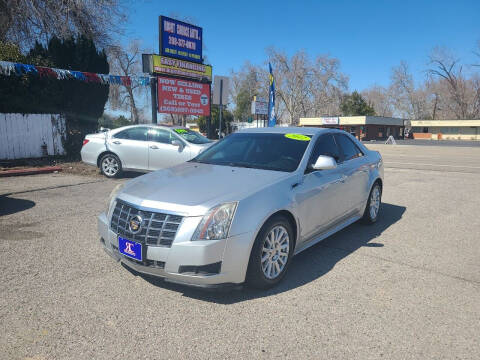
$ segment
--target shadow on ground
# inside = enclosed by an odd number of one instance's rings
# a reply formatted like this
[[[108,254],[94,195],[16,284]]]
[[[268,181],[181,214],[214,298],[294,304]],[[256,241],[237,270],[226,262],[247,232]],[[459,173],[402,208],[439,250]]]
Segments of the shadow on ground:
[[[222,292],[218,291],[209,291],[173,284],[160,279],[135,273],[153,285],[180,292],[185,296],[205,301],[223,304],[230,304],[273,295],[303,286],[319,278],[328,272],[340,261],[361,247],[383,247],[382,243],[371,242],[389,227],[400,220],[406,210],[404,206],[382,203],[381,208],[381,215],[378,221],[372,225],[365,225],[357,222],[294,257],[290,265],[287,275],[279,285],[266,291],[260,291],[246,287],[239,291]]]
[[[124,179],[132,179],[146,174],[145,172],[141,172],[127,171],[123,171],[119,177],[119,178]]]
[[[23,211],[31,208],[35,206],[35,202],[29,200],[21,199],[5,196],[0,195],[0,216],[8,215]]]

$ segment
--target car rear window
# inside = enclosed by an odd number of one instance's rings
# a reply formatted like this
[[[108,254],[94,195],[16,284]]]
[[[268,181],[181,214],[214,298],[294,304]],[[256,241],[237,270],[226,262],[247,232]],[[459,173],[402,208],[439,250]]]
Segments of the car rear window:
[[[335,138],[343,154],[343,161],[347,161],[358,157],[363,156],[363,154],[361,150],[355,145],[353,141],[349,139],[346,135],[340,134],[335,134]]]
[[[147,136],[148,128],[146,127],[133,127],[135,128],[131,128],[121,131],[113,136],[114,138],[123,139],[136,140],[141,141],[145,141],[147,140]]]

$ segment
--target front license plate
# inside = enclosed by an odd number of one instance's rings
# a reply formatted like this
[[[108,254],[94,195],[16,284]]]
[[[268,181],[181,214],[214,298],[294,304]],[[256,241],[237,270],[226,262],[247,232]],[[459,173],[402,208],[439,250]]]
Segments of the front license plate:
[[[137,242],[125,239],[121,237],[118,237],[119,249],[120,253],[128,257],[135,259],[139,261],[142,261],[142,244]]]

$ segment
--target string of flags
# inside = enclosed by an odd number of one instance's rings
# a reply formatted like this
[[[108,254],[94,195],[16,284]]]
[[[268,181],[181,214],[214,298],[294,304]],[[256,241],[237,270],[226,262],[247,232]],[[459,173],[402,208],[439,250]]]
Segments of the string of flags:
[[[46,77],[55,78],[59,80],[69,79],[73,79],[85,82],[117,85],[132,86],[138,85],[143,86],[150,86],[150,77],[146,76],[123,76],[85,72],[53,68],[2,61],[0,61],[0,74],[9,76],[14,75],[18,76],[29,75],[35,75],[41,77]]]

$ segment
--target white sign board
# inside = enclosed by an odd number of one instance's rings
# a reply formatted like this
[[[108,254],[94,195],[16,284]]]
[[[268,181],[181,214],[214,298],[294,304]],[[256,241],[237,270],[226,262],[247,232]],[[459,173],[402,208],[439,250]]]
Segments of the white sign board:
[[[216,76],[214,77],[213,92],[213,98],[212,103],[218,105],[220,104],[220,90],[222,87],[222,105],[224,105],[228,103],[228,99],[230,91],[230,81],[229,77],[223,76]]]
[[[254,115],[267,115],[268,113],[268,101],[265,99],[257,97],[254,97],[254,101],[252,101],[251,110],[251,114]]]
[[[339,117],[322,117],[322,124],[325,125],[338,125],[339,123]]]

